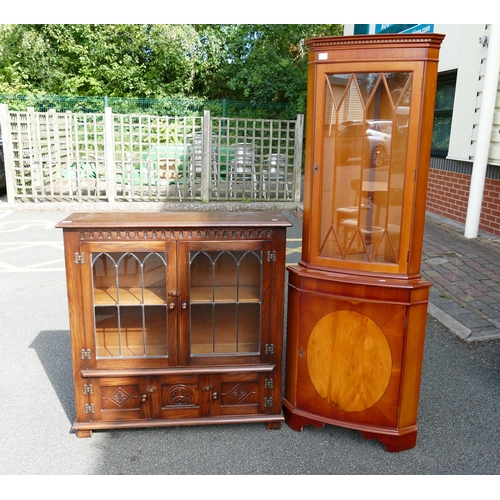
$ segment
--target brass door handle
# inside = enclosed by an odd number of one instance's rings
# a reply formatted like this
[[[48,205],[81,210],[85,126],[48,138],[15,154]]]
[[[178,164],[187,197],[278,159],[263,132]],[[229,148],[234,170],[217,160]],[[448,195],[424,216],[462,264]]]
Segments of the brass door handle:
[[[189,305],[185,302],[184,301],[181,305],[182,310],[186,310],[188,306]]]

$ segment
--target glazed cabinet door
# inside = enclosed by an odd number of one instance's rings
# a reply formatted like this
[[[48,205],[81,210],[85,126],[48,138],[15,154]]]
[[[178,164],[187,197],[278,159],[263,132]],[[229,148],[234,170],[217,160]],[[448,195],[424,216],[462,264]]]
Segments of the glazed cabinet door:
[[[189,366],[204,365],[267,363],[272,349],[270,339],[270,321],[271,313],[270,276],[272,272],[271,241],[232,241],[230,242],[180,242],[178,248],[180,306],[179,324],[180,328],[180,364]]]
[[[406,274],[412,227],[412,211],[415,193],[415,176],[418,155],[419,121],[410,117],[419,113],[421,97],[422,64],[411,62],[407,63],[386,63],[386,68],[371,71],[368,63],[344,64],[340,70],[330,65],[322,65],[316,68],[316,103],[314,121],[314,138],[310,138],[312,192],[317,193],[311,200],[311,214],[310,262],[314,265],[364,271]]]
[[[163,242],[147,243],[96,243],[80,244],[80,259],[86,344],[87,368],[129,368],[166,367],[177,364],[177,314],[175,245]]]

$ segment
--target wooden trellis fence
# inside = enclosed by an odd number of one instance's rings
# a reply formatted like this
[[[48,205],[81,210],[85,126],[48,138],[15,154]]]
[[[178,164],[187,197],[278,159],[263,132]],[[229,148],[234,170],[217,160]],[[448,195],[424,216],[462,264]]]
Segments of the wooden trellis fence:
[[[113,114],[111,108],[106,108],[104,113],[42,112],[9,110],[6,104],[0,104],[0,117],[6,170],[8,203],[65,201],[109,202],[132,201],[167,201],[188,200],[211,201],[243,200],[250,201],[300,201],[300,186],[302,155],[303,115],[298,115],[296,120],[247,119],[211,117],[208,111],[198,117],[177,117]]]

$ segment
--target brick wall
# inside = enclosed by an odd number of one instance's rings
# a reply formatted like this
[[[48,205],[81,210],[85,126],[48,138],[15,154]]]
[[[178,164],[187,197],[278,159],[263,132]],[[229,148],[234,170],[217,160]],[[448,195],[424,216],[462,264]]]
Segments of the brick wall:
[[[457,164],[453,171],[449,169],[440,168],[430,168],[427,200],[427,210],[442,216],[465,224],[471,178],[471,174],[463,170],[470,170],[471,166],[467,164],[466,168]],[[489,177],[487,172],[480,221],[480,230],[500,236],[500,180]],[[442,166],[444,161],[433,159],[438,166]],[[446,165],[450,169],[450,163],[446,160]],[[500,169],[500,167],[491,167],[495,169]]]
[[[500,235],[500,180],[486,179],[480,222],[480,229],[492,233],[496,235]]]

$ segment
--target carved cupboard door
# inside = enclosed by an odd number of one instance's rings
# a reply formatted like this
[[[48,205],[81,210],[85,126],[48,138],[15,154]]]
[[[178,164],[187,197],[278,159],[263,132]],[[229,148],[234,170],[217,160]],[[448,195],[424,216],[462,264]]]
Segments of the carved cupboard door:
[[[151,417],[149,398],[150,390],[148,377],[135,376],[135,377],[92,378],[88,380],[89,393],[89,402],[85,409],[89,420],[102,421],[115,421],[126,420],[147,419]]]
[[[263,374],[253,371],[248,373],[188,374],[181,375],[177,374],[158,377],[154,384],[154,393],[151,398],[152,406],[151,410],[153,418],[170,419],[184,419],[197,418],[263,414],[273,407],[273,403],[280,404],[279,398],[273,398],[271,391],[266,389],[267,378]]]

